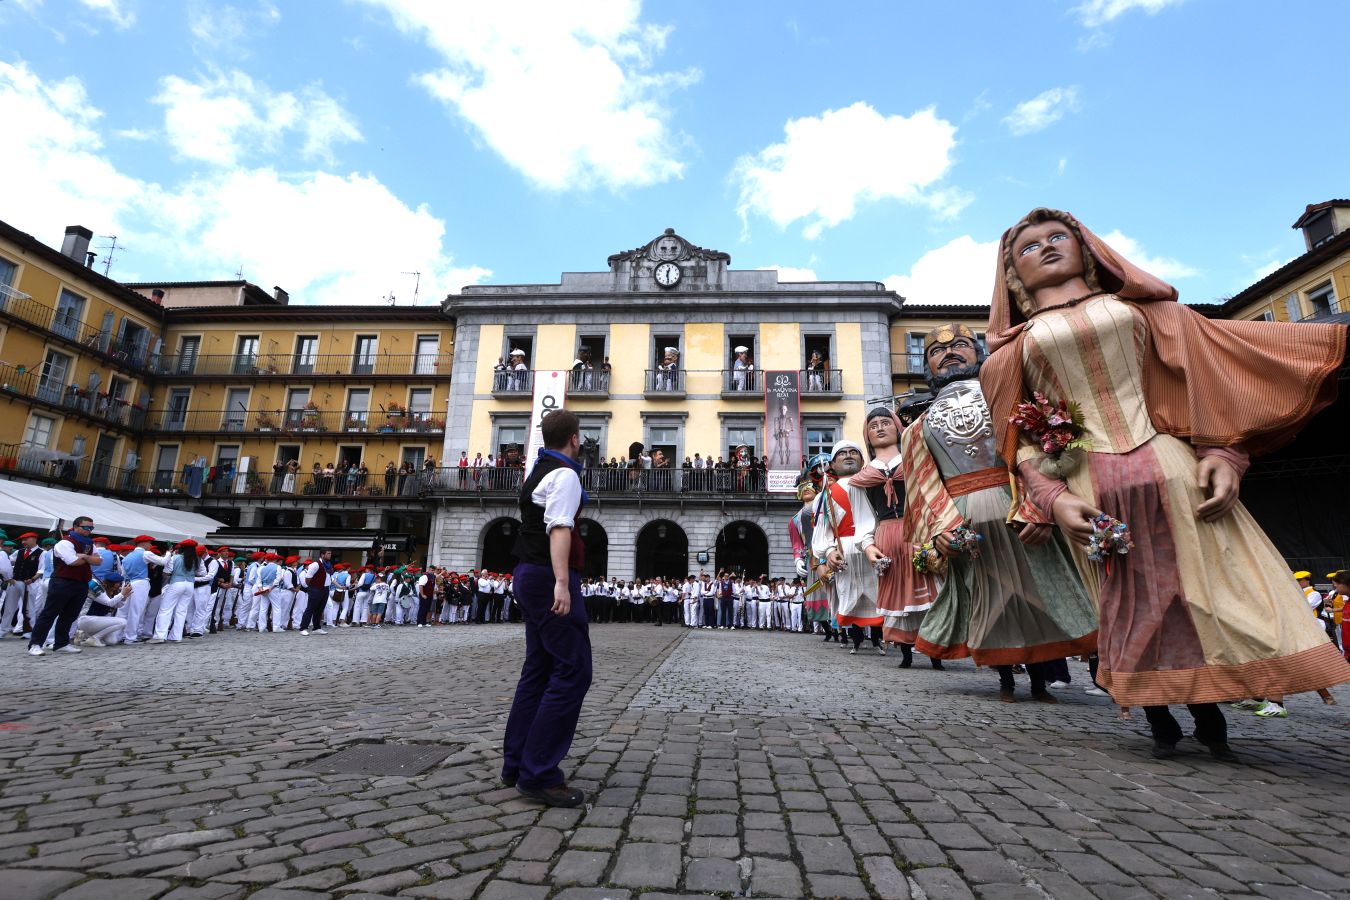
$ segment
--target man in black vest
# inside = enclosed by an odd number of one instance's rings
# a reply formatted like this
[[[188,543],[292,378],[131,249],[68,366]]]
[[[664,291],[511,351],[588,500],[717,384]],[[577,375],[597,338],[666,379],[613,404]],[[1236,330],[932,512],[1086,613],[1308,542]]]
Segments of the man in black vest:
[[[513,553],[521,561],[514,573],[513,589],[526,625],[526,656],[506,727],[502,779],[523,795],[552,806],[575,807],[583,803],[585,794],[567,786],[559,765],[570,749],[580,711],[592,677],[591,646],[580,584],[584,563],[582,542],[573,535],[574,523],[586,499],[579,477],[579,419],[567,410],[555,410],[544,417],[541,428],[544,446],[520,492],[521,526]]]

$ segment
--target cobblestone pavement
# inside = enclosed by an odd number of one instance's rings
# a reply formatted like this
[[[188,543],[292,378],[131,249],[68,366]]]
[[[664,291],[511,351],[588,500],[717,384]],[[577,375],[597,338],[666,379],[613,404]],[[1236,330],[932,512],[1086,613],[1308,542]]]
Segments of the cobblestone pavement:
[[[257,898],[612,898],[686,896],[949,898],[1350,897],[1350,771],[1345,764],[1348,708],[1324,708],[1313,695],[1290,698],[1291,719],[1266,721],[1231,712],[1232,740],[1247,764],[1227,766],[1198,751],[1165,763],[1151,759],[1141,716],[1123,723],[1109,702],[1083,695],[1084,668],[1057,704],[998,704],[995,675],[962,662],[934,672],[920,656],[908,671],[866,649],[855,656],[806,636],[623,626],[595,628],[596,674],[569,765],[591,802],[584,810],[543,810],[496,783],[500,737],[522,651],[518,626],[339,631],[326,637],[230,634],[180,646],[124,647],[29,659],[17,640],[0,644],[0,898]],[[452,755],[422,776],[315,774],[314,761],[352,743],[448,744]]]

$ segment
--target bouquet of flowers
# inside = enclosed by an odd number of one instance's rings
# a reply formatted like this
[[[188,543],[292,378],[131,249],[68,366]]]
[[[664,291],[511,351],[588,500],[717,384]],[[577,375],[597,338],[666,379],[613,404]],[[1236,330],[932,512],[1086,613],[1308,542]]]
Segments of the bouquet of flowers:
[[[1089,540],[1087,556],[1089,560],[1106,563],[1109,573],[1109,563],[1111,555],[1126,555],[1134,547],[1128,526],[1123,522],[1103,513],[1095,517],[1092,522],[1093,533]]]
[[[979,543],[983,541],[983,535],[964,526],[959,526],[951,532],[951,548],[959,553],[966,552],[972,559],[980,557]]]
[[[934,542],[930,541],[922,544],[914,553],[911,561],[914,569],[919,574],[931,574],[939,577],[944,576],[947,570],[947,559],[938,551]]]
[[[1033,392],[1033,400],[1019,403],[1009,421],[1030,435],[1047,455],[1040,465],[1040,470],[1048,476],[1064,478],[1076,468],[1081,458],[1081,452],[1091,448],[1091,441],[1087,436],[1082,412],[1078,404],[1063,400],[1053,403],[1040,392]]]

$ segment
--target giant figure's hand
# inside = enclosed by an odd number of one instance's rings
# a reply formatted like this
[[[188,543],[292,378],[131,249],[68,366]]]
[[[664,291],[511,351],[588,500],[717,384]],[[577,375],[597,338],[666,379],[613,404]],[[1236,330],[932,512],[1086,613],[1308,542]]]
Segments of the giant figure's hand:
[[[952,536],[950,532],[945,532],[938,535],[934,540],[934,546],[943,557],[952,558],[959,554],[952,546]]]
[[[804,558],[797,558],[795,561],[795,567],[798,577],[806,578],[808,574],[808,564]]]
[[[1053,504],[1052,515],[1056,523],[1069,539],[1080,546],[1087,546],[1093,533],[1092,519],[1100,514],[1099,510],[1086,501],[1066,489],[1055,500]]]
[[[875,564],[886,557],[885,555],[874,543],[865,548],[864,553],[869,562]]]
[[[1240,479],[1238,474],[1228,462],[1217,456],[1206,456],[1199,459],[1197,466],[1197,478],[1199,489],[1209,497],[1196,508],[1196,517],[1205,522],[1213,522],[1228,514],[1239,500]]]
[[[1019,540],[1026,546],[1032,547],[1042,545],[1049,541],[1052,535],[1052,527],[1046,524],[1024,523],[1019,532]]]
[[[845,566],[844,559],[842,553],[837,549],[830,549],[827,554],[826,561],[829,568],[832,572],[840,572]]]

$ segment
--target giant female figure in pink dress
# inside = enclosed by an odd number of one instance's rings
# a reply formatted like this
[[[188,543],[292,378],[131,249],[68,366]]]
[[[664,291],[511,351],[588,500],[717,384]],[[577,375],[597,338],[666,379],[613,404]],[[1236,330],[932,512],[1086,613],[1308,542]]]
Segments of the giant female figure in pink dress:
[[[1015,460],[1036,505],[1048,511],[1073,544],[1075,562],[1100,612],[1100,682],[1120,705],[1145,707],[1159,757],[1171,756],[1183,734],[1167,705],[1187,703],[1196,722],[1195,736],[1218,757],[1232,760],[1219,701],[1316,690],[1350,680],[1350,668],[1316,623],[1275,548],[1237,498],[1250,454],[1269,451],[1290,440],[1314,413],[1335,398],[1335,376],[1345,354],[1345,326],[1213,321],[1178,303],[1175,289],[1128,263],[1067,213],[1039,208],[1003,235],[987,337],[993,353],[980,373],[1004,459]],[[1016,405],[1035,392],[1080,404],[1091,446],[1076,467],[1041,465],[1044,453],[1008,421]],[[1128,523],[1136,546],[1128,555],[1113,557],[1109,574],[1084,553],[1099,510]]]

